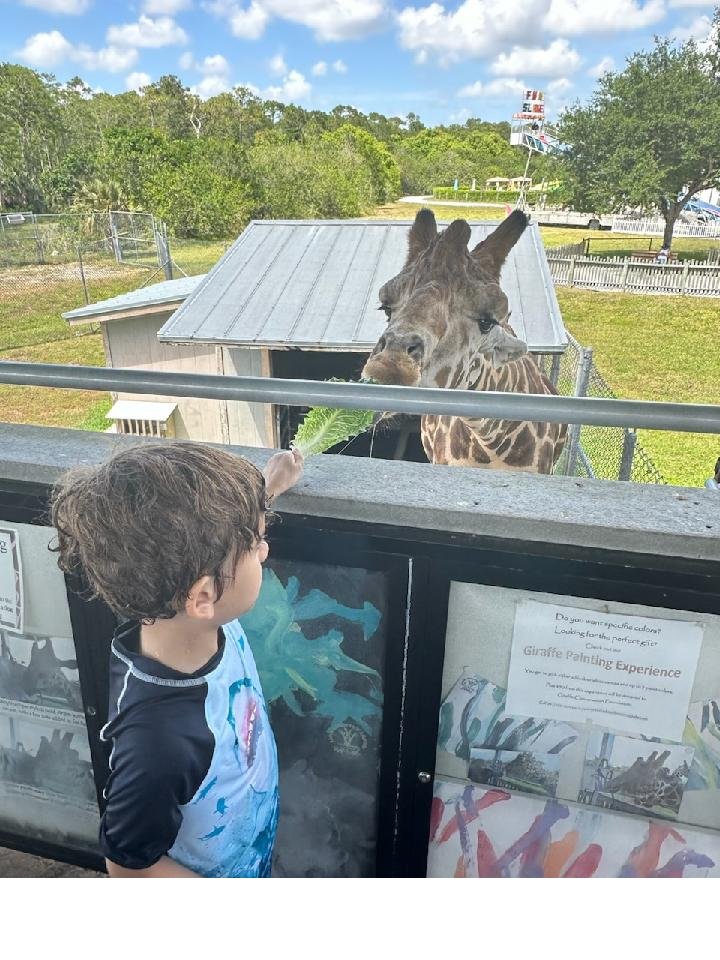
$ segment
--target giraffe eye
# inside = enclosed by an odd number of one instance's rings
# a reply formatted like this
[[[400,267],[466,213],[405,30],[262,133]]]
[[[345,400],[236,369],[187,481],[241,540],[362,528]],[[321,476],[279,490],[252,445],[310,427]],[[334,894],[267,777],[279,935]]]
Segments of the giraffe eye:
[[[388,321],[391,317],[392,310],[390,306],[386,304],[381,304],[378,309],[384,312]]]
[[[476,320],[482,333],[487,333],[491,330],[493,326],[497,325],[497,320],[493,317],[486,317],[477,318]]]

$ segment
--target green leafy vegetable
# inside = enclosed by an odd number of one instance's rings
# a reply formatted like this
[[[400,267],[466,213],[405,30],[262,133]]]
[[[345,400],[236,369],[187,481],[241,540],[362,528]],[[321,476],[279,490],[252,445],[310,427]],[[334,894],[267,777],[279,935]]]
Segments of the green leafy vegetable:
[[[321,453],[340,443],[354,438],[371,427],[376,414],[369,410],[334,409],[323,407],[314,407],[308,413],[299,427],[291,446],[296,448],[306,457]]]

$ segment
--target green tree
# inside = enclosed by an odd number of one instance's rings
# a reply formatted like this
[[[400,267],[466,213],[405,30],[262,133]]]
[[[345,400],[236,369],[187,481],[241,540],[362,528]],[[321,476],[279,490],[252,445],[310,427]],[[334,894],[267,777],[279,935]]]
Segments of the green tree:
[[[7,63],[0,63],[0,122],[2,129],[0,140],[0,209],[24,208],[39,211],[45,208],[41,178],[52,169],[62,155],[68,136],[64,123],[57,84],[52,76],[39,74],[28,68]]]
[[[386,145],[380,142],[371,134],[365,130],[348,123],[341,126],[336,130],[323,136],[323,140],[339,147],[346,146],[363,159],[368,169],[373,185],[373,199],[377,204],[397,199],[400,192],[400,171],[396,160]]]
[[[686,202],[703,189],[720,185],[720,82],[712,64],[718,64],[718,16],[716,12],[714,37],[709,50],[701,50],[692,40],[680,45],[657,37],[652,51],[633,54],[622,73],[608,73],[600,79],[589,105],[572,107],[561,116],[558,132],[560,139],[569,146],[562,161],[564,191],[569,200],[581,209],[621,211],[627,207],[659,210],[665,221],[664,245],[671,246],[675,224]]]

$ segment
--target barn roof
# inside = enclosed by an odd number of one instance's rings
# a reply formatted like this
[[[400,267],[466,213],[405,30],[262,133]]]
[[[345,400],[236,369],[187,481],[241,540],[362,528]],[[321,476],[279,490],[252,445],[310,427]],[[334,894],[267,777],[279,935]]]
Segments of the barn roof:
[[[344,351],[369,351],[375,344],[386,324],[383,314],[377,310],[379,288],[402,268],[406,256],[408,229],[412,221],[401,220],[279,221],[253,221],[159,331],[158,338],[165,342],[211,343],[276,349],[291,348]],[[502,272],[501,283],[509,299],[514,330],[534,352],[562,352],[568,342],[537,225],[531,223],[511,252]],[[480,241],[499,224],[495,221],[472,223],[471,245]]]
[[[203,278],[202,276],[192,276],[165,281],[139,288],[135,290],[61,314],[71,325],[127,317],[145,312],[149,309],[160,308],[173,309],[174,305],[182,303],[185,299],[198,285]]]

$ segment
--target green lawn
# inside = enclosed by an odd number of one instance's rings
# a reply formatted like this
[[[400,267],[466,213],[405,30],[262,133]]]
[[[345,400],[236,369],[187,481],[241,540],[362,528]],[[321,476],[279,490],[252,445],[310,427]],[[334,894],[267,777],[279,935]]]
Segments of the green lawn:
[[[582,344],[593,348],[596,365],[619,398],[706,403],[717,403],[718,353],[717,348],[718,304],[716,299],[646,296],[557,288],[557,294],[566,326]],[[720,436],[672,433],[657,431],[640,431],[639,438],[661,473],[672,484],[701,486],[708,477],[720,452]]]
[[[70,327],[61,315],[85,303],[77,264],[50,264],[45,266],[0,269],[0,359],[103,366],[105,362],[101,336],[90,327]],[[45,388],[0,386],[0,421],[104,430],[104,415],[109,407],[108,396],[88,391],[69,391]],[[105,259],[100,263],[86,263],[86,280],[91,303],[133,290],[147,282],[161,282],[165,276],[155,268],[127,267]],[[207,272],[228,245],[227,241],[182,241],[173,254],[189,275]]]

